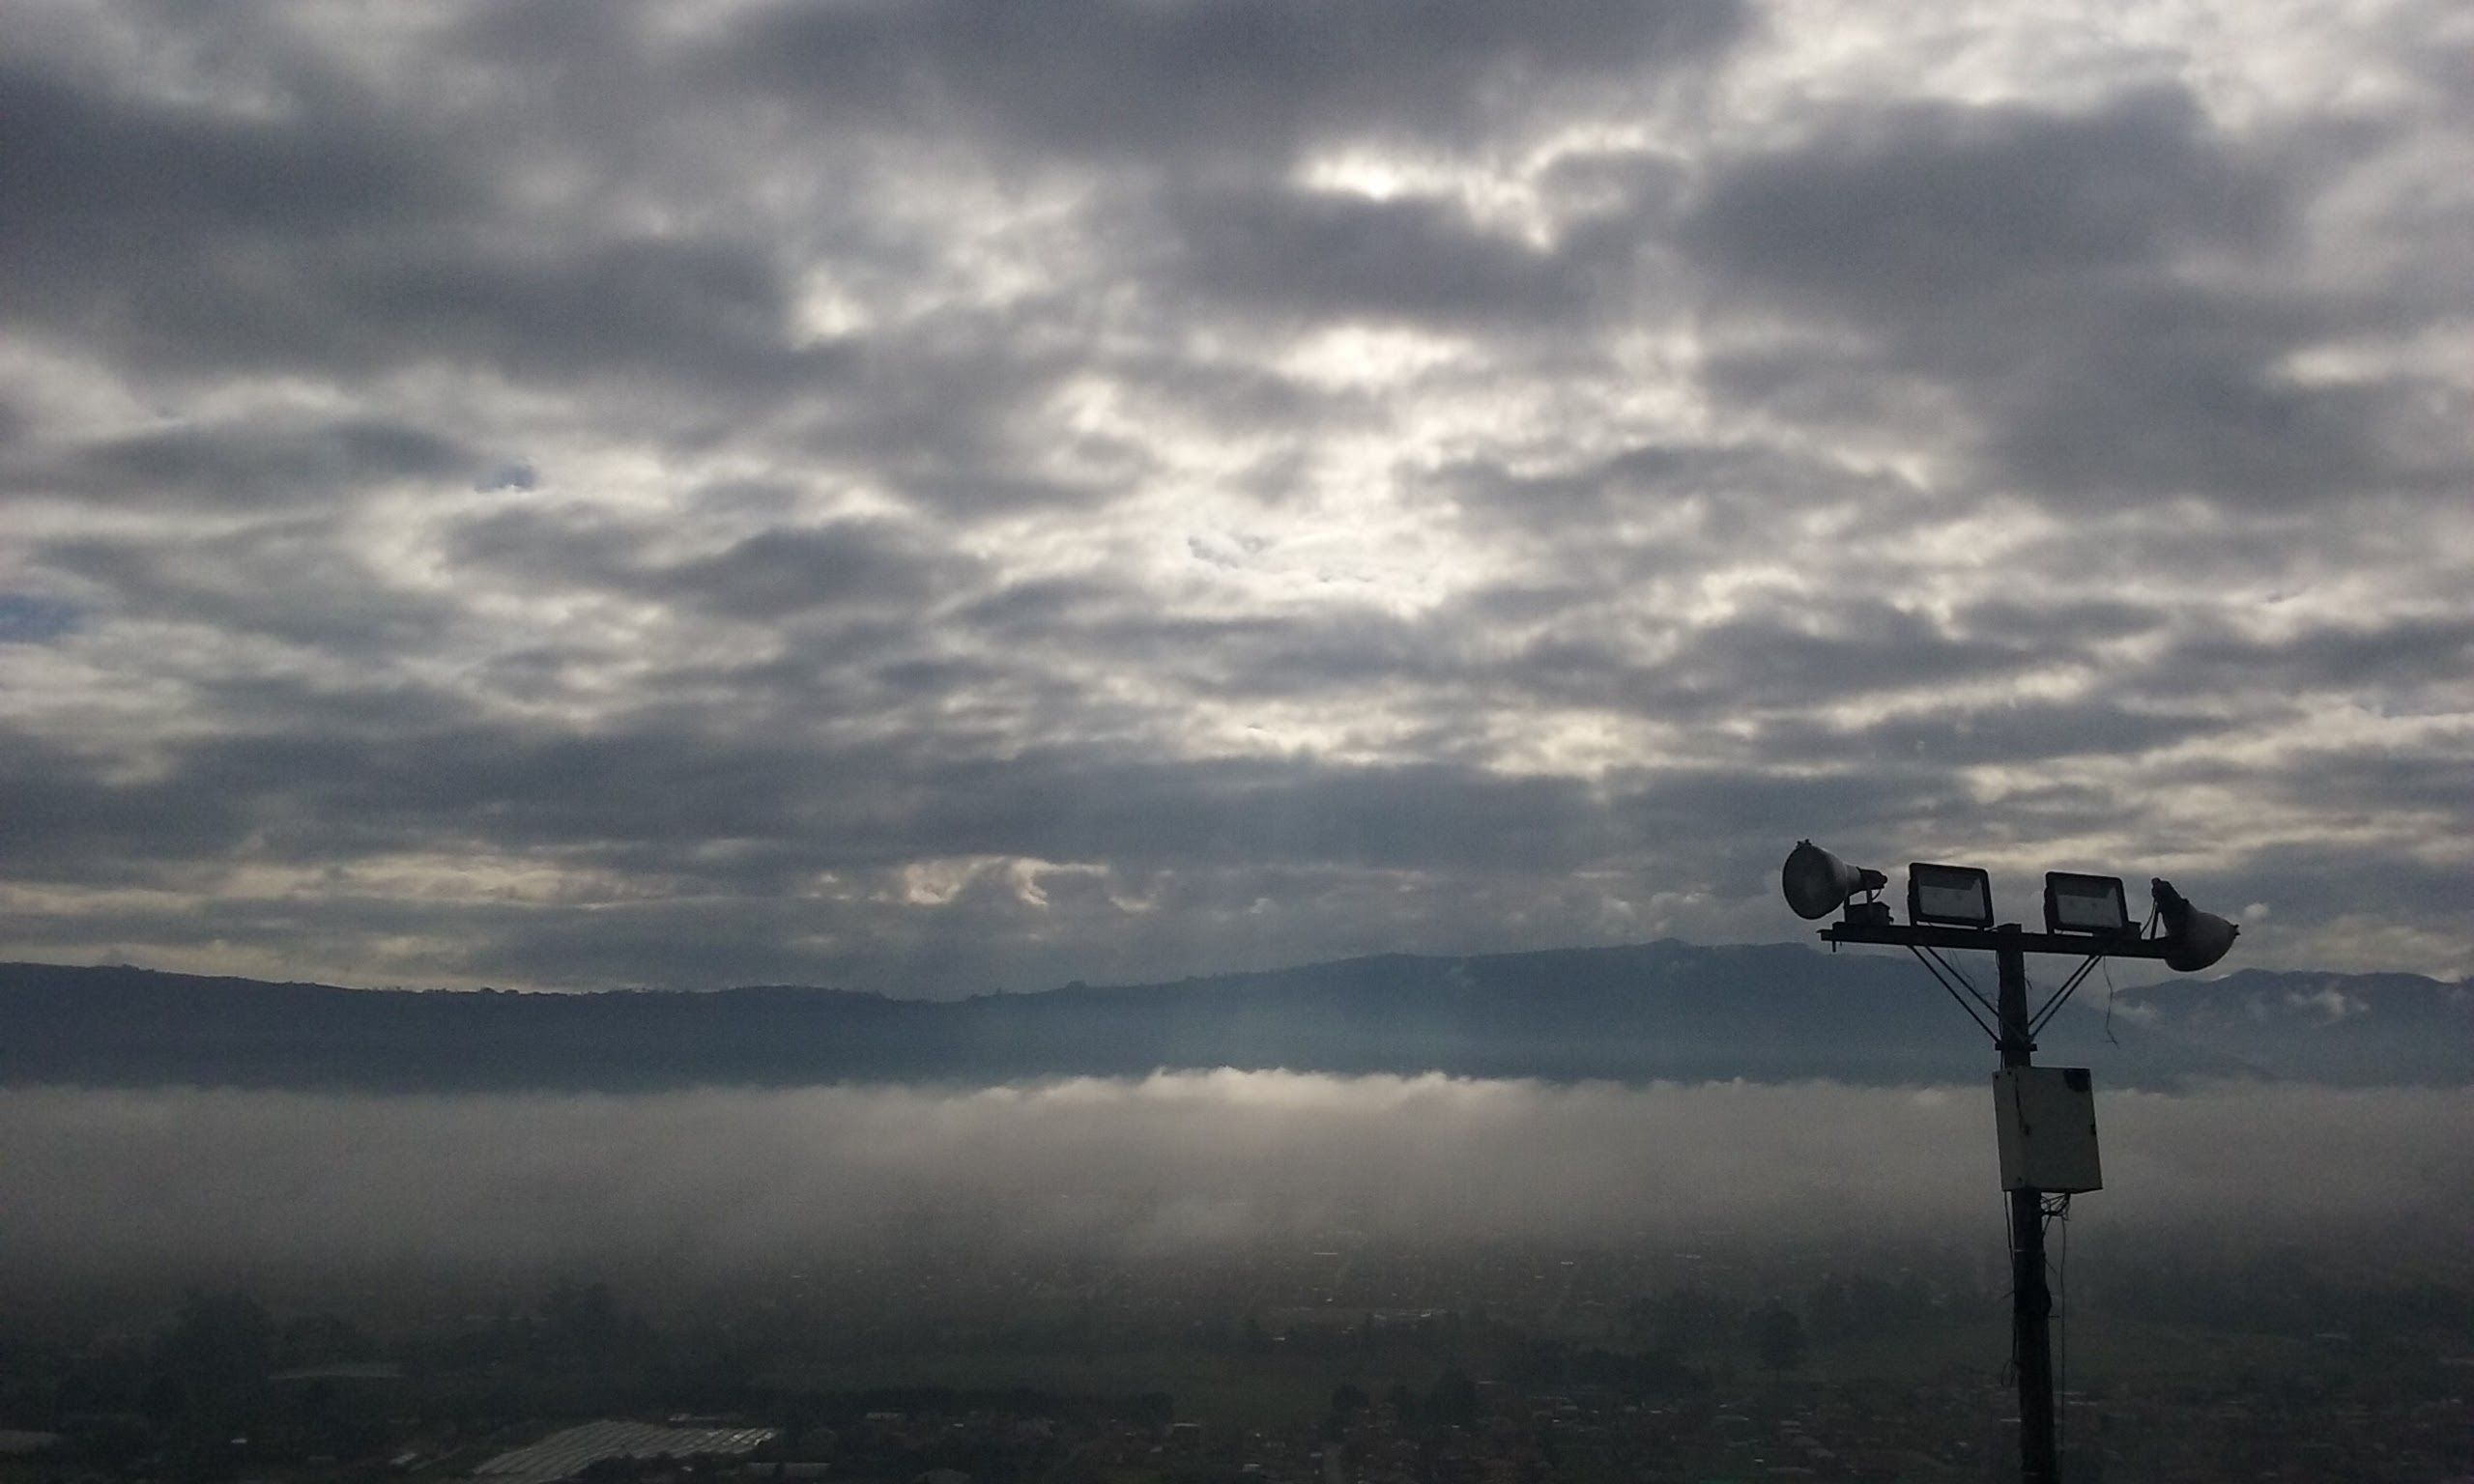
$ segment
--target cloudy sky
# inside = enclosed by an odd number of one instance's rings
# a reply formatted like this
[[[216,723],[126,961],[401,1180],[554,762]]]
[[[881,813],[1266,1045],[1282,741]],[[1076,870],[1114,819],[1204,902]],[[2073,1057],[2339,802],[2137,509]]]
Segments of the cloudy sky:
[[[1117,0],[216,5],[0,2],[0,956],[374,983],[557,985],[806,981],[935,994],[1278,964],[1356,952],[1794,936],[1774,872],[1798,835],[1879,864],[1948,858],[1992,866],[2007,915],[2028,917],[2042,869],[2160,873],[2248,924],[2237,963],[2465,974],[2474,945],[2474,14],[2451,0],[1875,8],[1747,0]]]

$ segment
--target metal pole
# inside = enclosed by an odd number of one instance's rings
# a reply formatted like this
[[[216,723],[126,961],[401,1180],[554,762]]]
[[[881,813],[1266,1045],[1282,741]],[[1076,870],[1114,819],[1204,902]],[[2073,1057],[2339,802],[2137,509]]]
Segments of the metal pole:
[[[2058,1484],[2049,1321],[2053,1302],[2047,1283],[2040,1190],[2027,1188],[2010,1192],[2010,1231],[2014,1295],[2013,1321],[2021,1433],[2022,1478],[2028,1484]],[[2009,1068],[2029,1066],[2033,1044],[2029,1038],[2025,956],[2018,924],[2000,926],[1996,946],[1999,973],[1998,1006],[2001,1066]]]

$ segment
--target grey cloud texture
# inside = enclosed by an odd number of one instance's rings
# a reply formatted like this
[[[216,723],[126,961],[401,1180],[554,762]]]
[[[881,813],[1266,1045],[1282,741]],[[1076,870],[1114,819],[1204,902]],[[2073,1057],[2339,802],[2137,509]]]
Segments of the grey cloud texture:
[[[1154,6],[1118,0],[1077,0],[1040,16],[992,13],[963,0],[933,3],[791,7],[769,11],[735,29],[716,64],[734,84],[752,77],[845,128],[950,129],[992,141],[1149,164],[1162,157],[1232,161],[1241,169],[1322,135],[1360,132],[1465,136],[1551,95],[1556,86],[1634,82],[1659,69],[1700,61],[1739,30],[1742,12],[1733,3],[1627,4],[1583,0],[1541,8],[1502,0],[1478,0],[1449,8],[1388,0],[1338,11],[1309,3]]]
[[[4,1277],[70,1281],[329,1273],[374,1266],[393,1275],[658,1270],[674,1280],[814,1262],[893,1231],[1108,1258],[1198,1256],[1239,1245],[1323,1243],[1341,1232],[1383,1244],[1631,1241],[1755,1252],[1810,1240],[1975,1244],[1999,1253],[1998,1188],[1984,1087],[1864,1091],[1830,1085],[1607,1086],[1223,1071],[953,1092],[857,1088],[602,1097],[383,1098],[190,1091],[118,1093],[16,1088],[0,1094],[0,1145],[20,1188]],[[2174,1237],[2328,1249],[2375,1241],[2396,1266],[2456,1258],[2444,1235],[2474,1207],[2460,1150],[2474,1124],[2466,1093],[2241,1088],[2183,1095],[2108,1094],[2100,1111],[2108,1189],[2082,1199],[2074,1233],[2084,1252]]]
[[[0,955],[369,983],[568,986],[804,979],[927,995],[1264,966],[1341,954],[1784,936],[1775,863],[1806,834],[1862,859],[1976,858],[2012,881],[2051,867],[2170,874],[2201,902],[2251,915],[2245,963],[2462,974],[2474,965],[2467,873],[2474,389],[2466,194],[2474,111],[2431,0],[2383,0],[2364,23],[2267,23],[2232,5],[2130,24],[2109,10],[1913,18],[1790,4],[1059,4],[459,5],[348,15],[281,0],[193,9],[0,0]]]

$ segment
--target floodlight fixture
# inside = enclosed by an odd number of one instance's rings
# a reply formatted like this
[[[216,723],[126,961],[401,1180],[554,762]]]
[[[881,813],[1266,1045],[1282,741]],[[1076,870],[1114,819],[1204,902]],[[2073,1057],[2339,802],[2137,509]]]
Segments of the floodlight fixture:
[[[2151,881],[2152,899],[2162,927],[2167,967],[2179,972],[2196,972],[2213,965],[2229,951],[2240,928],[2222,917],[2194,908],[2168,881],[2157,877]]]
[[[2013,1358],[2018,1389],[2022,1475],[2032,1484],[2052,1484],[2059,1475],[2045,1227],[2067,1213],[2072,1194],[2100,1188],[2089,1074],[2086,1070],[2034,1067],[2035,1038],[2092,970],[2111,957],[2159,959],[2183,974],[2206,969],[2229,953],[2240,928],[2224,918],[2197,909],[2163,878],[2151,881],[2156,935],[2131,921],[2120,878],[2072,872],[2048,872],[2044,890],[2045,932],[2028,933],[2016,923],[1996,928],[1989,873],[1978,868],[1912,863],[1906,885],[1910,925],[1891,923],[1881,873],[1849,865],[1806,840],[1785,862],[1781,884],[1791,907],[1809,921],[1846,910],[1819,935],[1832,946],[1863,944],[1905,947],[1993,1041],[2002,1063],[1996,1079],[1998,1136],[2009,1216]],[[2029,953],[2078,957],[2079,966],[2031,1013],[2026,963]],[[1942,955],[1944,949],[1991,952],[1999,979],[1990,1000]]]
[[[1982,869],[1913,862],[1909,868],[1908,888],[1909,915],[1912,923],[1988,929],[1995,926],[1989,873]]]
[[[1879,870],[1850,865],[1805,839],[1791,852],[1782,869],[1781,889],[1791,908],[1807,921],[1828,916],[1856,894],[1880,891],[1887,885],[1887,877]]]
[[[2123,882],[2116,877],[2072,872],[2048,872],[2045,878],[2044,909],[2047,931],[2057,934],[2085,934],[2107,937],[2127,937],[2136,929],[2128,915]]]

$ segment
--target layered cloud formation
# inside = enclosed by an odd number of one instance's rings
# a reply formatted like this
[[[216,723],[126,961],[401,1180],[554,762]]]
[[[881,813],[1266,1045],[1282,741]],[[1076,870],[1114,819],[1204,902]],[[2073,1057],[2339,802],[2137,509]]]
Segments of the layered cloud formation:
[[[1125,1258],[1181,1257],[1258,1243],[1313,1246],[1345,1232],[1391,1246],[1520,1241],[1695,1246],[1759,1259],[1782,1244],[1944,1242],[2000,1252],[1999,1198],[1985,1086],[1901,1090],[1727,1084],[1646,1087],[1223,1071],[960,1091],[857,1087],[771,1092],[712,1090],[625,1098],[557,1096],[361,1097],[220,1091],[0,1090],[0,1137],[18,1191],[1,1284],[158,1278],[217,1283],[374,1270],[399,1284],[425,1271],[667,1270],[669,1278],[719,1276],[887,1242]],[[2194,1264],[2208,1250],[2279,1247],[2346,1255],[2323,1270],[2349,1272],[2364,1252],[2383,1274],[2460,1267],[2474,1181],[2460,1152],[2474,1129],[2474,1095],[2462,1090],[2224,1089],[2188,1095],[2106,1094],[2101,1112],[2108,1190],[2083,1198],[2080,1236]]]
[[[2245,962],[2465,972],[2473,814],[2474,30],[2451,5],[2091,7],[1881,16],[1800,3],[882,3],[148,6],[0,1],[0,938],[10,955],[371,982],[551,985],[820,981],[927,994],[1263,965],[1362,951],[1784,935],[1774,867],[1801,834],[1879,863],[1948,857],[1990,865],[2015,915],[2047,867],[2160,873],[2247,922]]]

